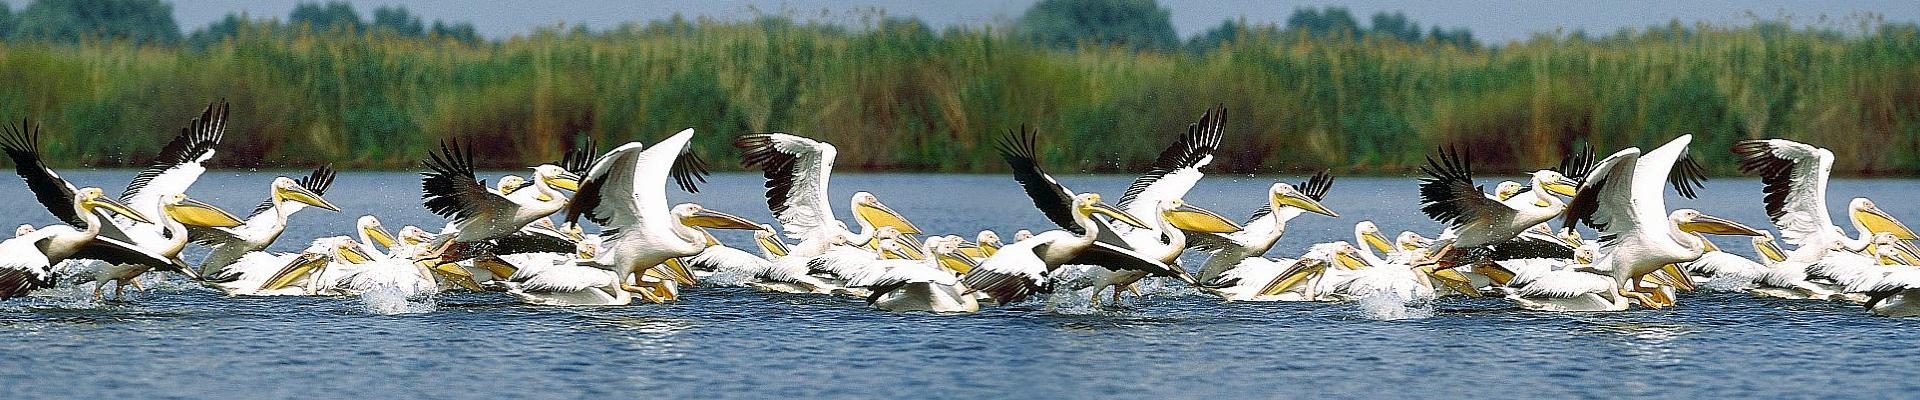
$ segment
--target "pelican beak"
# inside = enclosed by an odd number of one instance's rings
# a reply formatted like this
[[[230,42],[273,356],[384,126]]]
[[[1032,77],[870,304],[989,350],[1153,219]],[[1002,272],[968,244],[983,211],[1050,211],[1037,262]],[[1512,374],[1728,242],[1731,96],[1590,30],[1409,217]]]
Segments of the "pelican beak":
[[[1682,291],[1691,292],[1697,289],[1697,285],[1688,274],[1684,273],[1677,264],[1668,264],[1662,267],[1660,271],[1664,272],[1672,286]]]
[[[1507,285],[1517,275],[1512,271],[1495,263],[1474,264],[1473,271],[1487,277],[1492,282],[1499,285]]]
[[[1240,231],[1241,227],[1232,221],[1214,212],[1189,204],[1182,203],[1181,205],[1163,213],[1163,217],[1175,228],[1192,232],[1219,233],[1228,233]]]
[[[381,227],[376,225],[365,228],[365,232],[371,240],[382,246],[390,249],[396,246],[396,241],[391,234]]]
[[[776,237],[769,236],[767,237],[757,237],[756,240],[763,250],[777,257],[785,257],[788,253],[788,249],[785,243],[781,241]]]
[[[1359,257],[1353,252],[1342,251],[1342,252],[1335,253],[1334,257],[1336,262],[1343,268],[1350,270],[1356,270],[1371,267],[1364,258]]]
[[[1271,296],[1286,292],[1297,286],[1313,276],[1323,272],[1328,267],[1325,261],[1304,259],[1298,261],[1286,271],[1281,274],[1279,278],[1264,286],[1259,292],[1262,296]]]
[[[682,285],[695,285],[697,281],[692,272],[678,258],[666,260],[661,266],[661,268],[655,268],[662,273],[664,277],[672,280]]]
[[[1920,265],[1920,249],[1916,249],[1912,243],[1904,241],[1898,241],[1893,245],[1899,252],[1903,259],[1902,265]]]
[[[1760,236],[1762,233],[1745,225],[1722,218],[1703,214],[1689,221],[1678,225],[1682,231],[1721,235]]]
[[[1323,205],[1318,201],[1304,195],[1290,194],[1274,194],[1271,201],[1277,205],[1289,206],[1335,218],[1340,217],[1337,213]]]
[[[561,189],[578,192],[582,178],[576,174],[569,172],[564,172],[558,175],[544,179],[548,185]]]
[[[942,266],[961,274],[966,274],[979,265],[978,261],[972,257],[961,256],[948,254],[939,256]]]
[[[901,248],[908,258],[916,260],[924,260],[927,253],[923,244],[918,240],[910,236],[903,236],[900,239]]]
[[[363,264],[373,261],[373,257],[367,253],[358,245],[343,247],[337,251],[337,255],[349,264]]]
[[[1876,206],[1863,209],[1853,211],[1852,216],[1855,220],[1860,222],[1868,231],[1876,233],[1892,233],[1897,239],[1910,240],[1920,239],[1920,236],[1916,236],[1915,232]]]
[[[685,225],[693,227],[719,229],[752,230],[762,229],[760,225],[744,218],[729,214],[711,210],[703,209],[681,220]]]
[[[130,207],[119,201],[105,196],[101,196],[87,201],[89,208],[101,208],[127,217],[137,222],[146,223],[154,223],[150,218],[134,210]]]
[[[701,234],[705,238],[705,242],[707,246],[714,246],[719,245],[722,243],[709,232],[704,229],[700,229]]]
[[[1443,286],[1463,295],[1473,298],[1481,297],[1480,291],[1475,288],[1471,280],[1463,273],[1455,269],[1437,270],[1433,270],[1431,265],[1418,267],[1418,272],[1426,273],[1431,280],[1439,282]]]
[[[291,262],[284,266],[261,285],[258,290],[264,291],[281,289],[292,284],[302,277],[314,272],[327,264],[327,258],[319,254],[306,253],[297,257]]]
[[[1377,251],[1384,253],[1393,253],[1395,246],[1382,233],[1376,230],[1363,235],[1362,238],[1366,245],[1373,247]]]
[[[331,211],[339,212],[341,209],[323,198],[319,195],[303,187],[295,186],[284,190],[283,189],[282,194],[285,199],[299,202]]]
[[[1552,193],[1570,197],[1576,196],[1578,183],[1570,179],[1563,178],[1557,182],[1546,183],[1542,185],[1544,189]]]
[[[1105,215],[1115,220],[1134,227],[1145,229],[1150,229],[1144,222],[1133,216],[1105,202],[1096,202],[1089,206],[1089,212],[1093,214],[1098,214]]]
[[[903,234],[911,235],[924,233],[916,226],[908,221],[900,214],[884,204],[876,202],[872,203],[862,203],[857,204],[853,211],[858,217],[867,221],[875,227],[894,227]]]
[[[169,204],[162,207],[166,216],[187,225],[202,227],[224,228],[238,226],[244,223],[237,217],[219,208],[206,203],[191,199],[186,199],[177,204]]]
[[[1787,258],[1786,252],[1773,240],[1769,240],[1759,245],[1756,250],[1764,257],[1772,261],[1777,262],[1785,261]]]

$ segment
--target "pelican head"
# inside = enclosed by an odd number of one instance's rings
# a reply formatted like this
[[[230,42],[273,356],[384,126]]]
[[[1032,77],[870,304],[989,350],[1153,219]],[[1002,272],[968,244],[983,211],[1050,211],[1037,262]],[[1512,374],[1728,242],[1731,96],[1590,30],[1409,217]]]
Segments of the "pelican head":
[[[333,247],[335,258],[344,263],[357,265],[373,261],[373,257],[366,253],[359,243],[350,239],[338,241]]]
[[[990,230],[983,230],[976,235],[976,243],[983,247],[997,248],[1003,245],[1000,237],[994,232]]]
[[[162,197],[162,210],[165,216],[186,225],[223,228],[239,226],[243,223],[240,219],[229,213],[214,206],[192,199],[181,193],[173,193]]]
[[[1497,199],[1503,201],[1511,198],[1520,193],[1520,191],[1524,186],[1518,182],[1509,180],[1500,182],[1496,187],[1494,194]]]
[[[1104,215],[1115,220],[1137,228],[1150,229],[1143,221],[1103,201],[1100,195],[1095,193],[1084,193],[1074,197],[1073,209],[1082,216],[1090,218],[1094,215]]]
[[[1679,209],[1670,213],[1669,220],[1684,232],[1720,235],[1758,236],[1764,233],[1733,221],[1718,217],[1707,215],[1693,209]]]
[[[102,209],[125,216],[135,221],[143,223],[154,223],[151,219],[120,202],[105,195],[101,189],[96,187],[80,188],[75,193],[75,200],[84,213],[91,213],[97,209]]]
[[[1594,246],[1584,245],[1576,248],[1574,252],[1574,263],[1583,265],[1587,264],[1591,264],[1593,260],[1597,257],[1597,250]]]
[[[1548,192],[1570,197],[1575,195],[1578,183],[1567,178],[1562,174],[1558,172],[1549,170],[1541,170],[1533,173],[1531,179],[1534,185]]]
[[[1353,270],[1363,269],[1370,266],[1361,253],[1360,249],[1349,243],[1344,241],[1338,241],[1333,243],[1331,255],[1331,260],[1334,264],[1346,269]]]
[[[1395,243],[1395,247],[1402,251],[1423,251],[1431,247],[1433,244],[1432,240],[1412,231],[1402,231],[1396,238]]]
[[[923,233],[918,228],[908,221],[899,213],[882,203],[872,193],[863,191],[853,194],[851,209],[858,218],[876,227],[898,227],[904,234],[918,234]]]
[[[291,178],[283,177],[277,177],[272,184],[273,188],[272,195],[276,203],[285,200],[289,200],[317,207],[331,211],[338,212],[342,210],[326,200],[319,195],[306,188]]]
[[[1877,207],[1874,202],[1866,198],[1853,198],[1849,205],[1849,214],[1858,229],[1869,232],[1879,232],[1891,233],[1899,239],[1908,240],[1920,239],[1915,232],[1884,211]]]
[[[1760,235],[1752,237],[1752,243],[1757,253],[1761,256],[1773,262],[1787,261],[1787,252],[1776,243],[1774,237],[1763,230]]]
[[[689,203],[683,203],[675,206],[670,212],[682,225],[700,228],[723,229],[756,230],[761,229],[761,225],[747,219],[729,214],[707,209],[697,204]]]
[[[390,249],[396,246],[396,240],[382,225],[380,221],[375,217],[371,215],[366,215],[361,217],[357,221],[356,226],[363,235],[371,241],[379,245]]]
[[[1384,253],[1391,253],[1396,251],[1394,244],[1389,241],[1380,230],[1375,223],[1369,220],[1356,223],[1354,230],[1354,234],[1357,240],[1379,252]]]
[[[1557,238],[1570,246],[1577,248],[1585,244],[1584,239],[1578,231],[1570,228],[1569,229],[1565,229],[1554,235]]]
[[[1242,230],[1238,224],[1225,217],[1211,211],[1186,203],[1178,198],[1160,203],[1161,217],[1174,227],[1181,230],[1193,232],[1216,233],[1229,233]]]
[[[1013,242],[1018,242],[1023,241],[1030,238],[1035,235],[1029,230],[1021,229],[1016,231],[1013,237]]]
[[[499,178],[496,190],[502,195],[508,195],[521,188],[527,183],[526,179],[516,175],[506,175]]]
[[[23,224],[16,228],[16,237],[24,236],[33,232],[36,230],[31,224]]]
[[[399,231],[399,241],[405,245],[412,246],[431,241],[433,237],[432,234],[416,226],[410,225],[405,225]]]
[[[581,177],[558,166],[546,164],[533,167],[533,175],[535,179],[545,183],[550,186],[570,191],[578,191],[580,185]]]
[[[1275,210],[1279,210],[1282,206],[1291,207],[1332,217],[1339,217],[1337,213],[1323,205],[1318,201],[1300,191],[1291,184],[1283,183],[1276,183],[1270,187],[1269,196],[1270,206]]]

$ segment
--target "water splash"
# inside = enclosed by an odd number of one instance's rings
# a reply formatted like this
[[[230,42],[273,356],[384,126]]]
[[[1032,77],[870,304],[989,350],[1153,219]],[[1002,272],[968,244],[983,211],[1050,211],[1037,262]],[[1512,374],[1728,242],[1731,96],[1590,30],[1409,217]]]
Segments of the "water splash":
[[[384,315],[391,315],[429,313],[437,310],[437,303],[434,299],[431,292],[415,292],[392,286],[381,286],[364,292],[359,295],[363,311],[371,314]]]
[[[1410,319],[1419,319],[1432,317],[1434,313],[1432,302],[1420,300],[1410,301],[1391,291],[1382,291],[1359,298],[1354,303],[1357,307],[1361,318],[1384,321]]]
[[[1703,290],[1709,291],[1732,292],[1744,292],[1757,286],[1757,282],[1760,277],[1759,274],[1728,274],[1705,280],[1698,285]]]

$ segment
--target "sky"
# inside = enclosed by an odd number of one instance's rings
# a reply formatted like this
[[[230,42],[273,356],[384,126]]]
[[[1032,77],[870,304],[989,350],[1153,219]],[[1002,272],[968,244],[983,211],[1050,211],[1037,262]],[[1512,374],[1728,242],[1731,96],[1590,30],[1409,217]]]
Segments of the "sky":
[[[1347,1],[1239,0],[1159,0],[1160,5],[1171,10],[1173,23],[1183,38],[1190,37],[1227,19],[1242,18],[1255,23],[1281,23],[1297,7],[1346,6],[1363,22],[1376,11],[1402,11],[1422,26],[1467,27],[1482,41],[1501,42],[1526,39],[1531,33],[1581,29],[1594,34],[1610,33],[1621,28],[1654,26],[1675,19],[1685,22],[1701,21],[1719,24],[1742,24],[1753,20],[1752,15],[1768,18],[1791,16],[1797,25],[1816,23],[1824,16],[1828,27],[1843,28],[1851,26],[1837,22],[1864,13],[1874,13],[1893,21],[1920,21],[1920,1],[1844,0],[1804,1],[1778,0],[1720,1],[1672,0],[1532,1],[1510,0]],[[470,21],[484,37],[502,38],[562,22],[598,29],[616,26],[623,22],[661,19],[676,14],[745,20],[757,15],[783,14],[856,26],[875,9],[883,9],[888,16],[915,16],[934,26],[975,25],[1011,21],[1036,0],[891,1],[869,0],[579,0],[548,1],[450,0],[348,0],[365,19],[380,5],[403,5],[426,20]],[[197,29],[232,12],[283,19],[300,0],[173,0],[177,22],[186,30]],[[16,0],[16,9],[28,1]]]

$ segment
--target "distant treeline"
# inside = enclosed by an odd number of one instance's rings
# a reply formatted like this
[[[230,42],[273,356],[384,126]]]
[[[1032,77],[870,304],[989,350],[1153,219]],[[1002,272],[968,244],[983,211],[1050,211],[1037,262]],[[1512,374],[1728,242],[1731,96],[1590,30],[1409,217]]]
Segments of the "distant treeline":
[[[1167,17],[1151,0],[1047,0],[1009,27],[956,27],[937,31],[914,19],[880,18],[855,28],[770,16],[742,22],[676,18],[603,30],[555,27],[500,41],[477,38],[468,24],[423,23],[399,9],[384,9],[369,23],[340,4],[302,6],[288,22],[237,16],[171,39],[110,33],[42,36],[20,34],[35,6],[69,0],[39,0],[7,20],[13,33],[0,47],[0,119],[44,123],[48,157],[68,165],[119,166],[141,162],[210,101],[232,101],[232,121],[216,163],[227,166],[288,166],[330,163],[345,167],[411,168],[444,138],[474,143],[482,164],[513,168],[552,159],[588,135],[604,144],[660,138],[686,127],[697,128],[697,149],[721,167],[734,165],[729,140],[742,133],[782,130],[836,143],[842,169],[994,172],[1002,168],[992,143],[1025,123],[1043,132],[1044,162],[1058,172],[1139,170],[1210,105],[1225,103],[1228,114],[1224,148],[1213,165],[1221,171],[1254,173],[1309,170],[1397,173],[1413,170],[1438,145],[1468,145],[1485,172],[1552,166],[1570,143],[1588,142],[1605,152],[1625,146],[1656,144],[1680,134],[1697,133],[1695,152],[1717,172],[1733,172],[1729,144],[1744,138],[1785,137],[1825,146],[1839,154],[1836,171],[1859,174],[1920,173],[1920,31],[1911,24],[1868,22],[1846,33],[1761,21],[1746,27],[1671,24],[1607,35],[1542,34],[1526,41],[1486,47],[1458,28],[1426,30],[1394,14],[1376,15],[1364,29],[1341,9],[1303,9],[1285,27],[1233,21],[1183,42],[1153,21],[1109,21],[1128,28],[1061,37],[1046,28],[1105,14],[1070,7],[1145,7],[1149,20]]]

